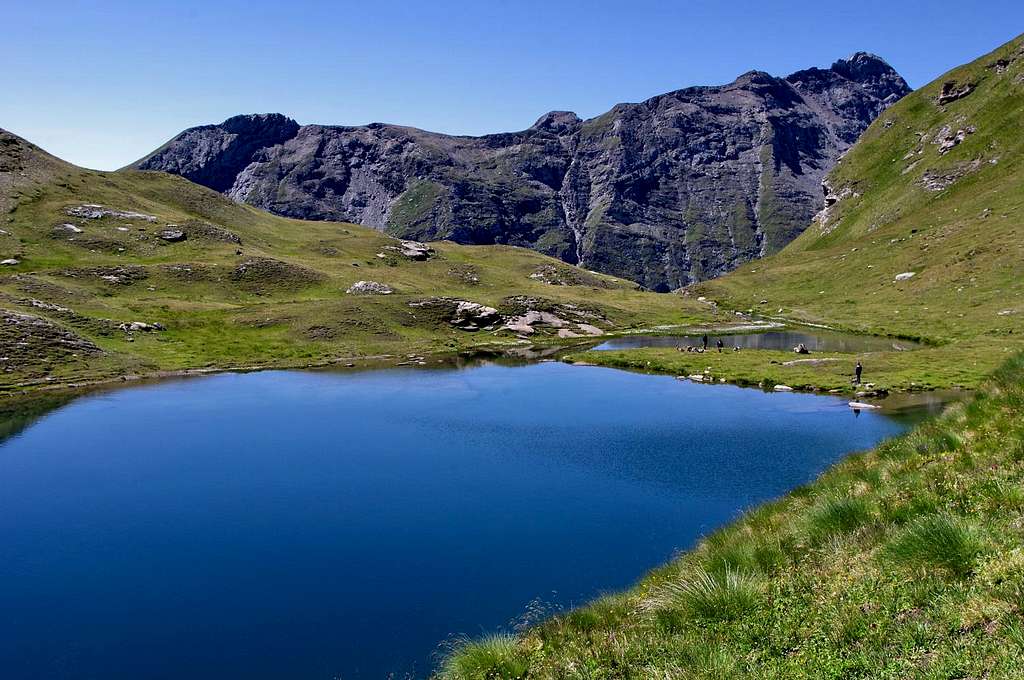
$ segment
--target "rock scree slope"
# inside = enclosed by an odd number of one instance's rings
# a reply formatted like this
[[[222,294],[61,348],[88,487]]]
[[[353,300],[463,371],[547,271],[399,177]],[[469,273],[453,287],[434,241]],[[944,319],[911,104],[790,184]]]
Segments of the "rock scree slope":
[[[825,69],[811,68],[780,78],[754,70],[723,86],[689,87],[637,103],[621,104],[588,121],[566,111],[551,111],[526,130],[478,137],[454,136],[380,123],[361,126],[301,125],[281,114],[239,115],[222,123],[188,129],[131,167],[179,174],[240,201],[291,218],[356,222],[402,238],[524,246],[587,268],[628,278],[655,290],[665,291],[727,272],[743,262],[775,252],[798,235],[821,206],[821,178],[881,111],[911,91],[904,80],[881,58],[860,52]]]

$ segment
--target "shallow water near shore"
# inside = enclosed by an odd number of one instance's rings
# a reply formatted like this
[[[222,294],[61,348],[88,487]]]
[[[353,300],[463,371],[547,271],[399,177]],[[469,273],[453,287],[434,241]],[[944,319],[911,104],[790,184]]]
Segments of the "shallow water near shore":
[[[220,375],[113,390],[77,399],[35,419],[0,444],[0,665],[6,678],[381,678],[390,673],[428,675],[442,643],[455,637],[508,629],[527,609],[568,607],[627,585],[743,510],[809,481],[849,451],[864,449],[906,428],[912,420],[849,410],[845,399],[804,394],[770,394],[726,385],[708,386],[610,369],[545,363],[522,366],[486,365],[460,369],[401,369],[358,373],[282,371]]]
[[[714,350],[717,340],[721,339],[726,349],[737,347],[744,349],[779,350],[788,351],[803,343],[810,352],[862,352],[914,350],[921,346],[913,341],[875,336],[823,331],[784,330],[755,333],[743,333],[720,335],[709,335],[709,349]],[[675,347],[700,346],[703,338],[699,335],[635,335],[612,338],[596,346],[595,350],[620,350],[650,347]]]

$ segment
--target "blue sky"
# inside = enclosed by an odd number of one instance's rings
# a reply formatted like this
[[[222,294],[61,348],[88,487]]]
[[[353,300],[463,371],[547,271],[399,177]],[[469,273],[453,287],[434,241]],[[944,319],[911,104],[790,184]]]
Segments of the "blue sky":
[[[824,66],[859,49],[885,57],[916,88],[956,65],[975,58],[1024,31],[1024,1],[986,0],[980,8],[964,2],[847,0],[807,2],[685,1],[500,2],[496,1],[357,2],[229,0],[67,1],[0,0],[5,27],[0,49],[4,78],[0,98],[0,125],[75,163],[108,170],[132,162],[188,126],[219,121],[238,113],[279,111],[305,123],[361,124],[380,120],[462,135],[523,129],[549,109],[570,109],[587,118],[621,101],[636,101],[688,85],[724,83],[753,68],[781,75],[813,65]]]

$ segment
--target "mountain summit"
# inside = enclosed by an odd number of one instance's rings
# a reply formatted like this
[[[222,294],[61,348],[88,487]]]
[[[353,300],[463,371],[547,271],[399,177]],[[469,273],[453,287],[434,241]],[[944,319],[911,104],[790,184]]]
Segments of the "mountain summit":
[[[380,123],[352,127],[299,124],[280,114],[236,116],[222,123],[188,129],[132,167],[178,174],[244,202],[288,217],[358,222],[404,238],[524,246],[588,268],[630,278],[656,290],[668,290],[729,271],[745,261],[775,252],[798,235],[821,206],[821,180],[840,156],[883,109],[911,91],[904,80],[882,59],[861,51],[824,69],[812,68],[781,78],[753,70],[724,86],[690,87],[634,104],[619,104],[600,116],[582,121],[572,112],[551,111],[525,131],[473,137],[448,135]]]

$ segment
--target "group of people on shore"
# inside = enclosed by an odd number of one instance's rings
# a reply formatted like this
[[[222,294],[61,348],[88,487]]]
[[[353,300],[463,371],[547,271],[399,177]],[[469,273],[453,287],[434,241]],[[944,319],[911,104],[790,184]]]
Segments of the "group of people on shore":
[[[709,341],[709,337],[706,332],[701,339],[701,345],[688,345],[685,347],[677,347],[677,351],[695,353],[703,353],[708,351]],[[860,385],[862,380],[863,367],[859,359],[854,368],[854,375],[853,384]],[[724,344],[723,340],[720,337],[716,339],[716,348],[719,353],[723,352]],[[797,353],[808,354],[809,352],[802,342],[795,350]],[[737,345],[733,347],[733,352],[739,352],[741,348]]]
[[[685,347],[678,347],[677,351],[684,352],[690,352],[703,353],[708,351],[709,339],[708,335],[704,334],[702,337],[702,344],[698,346],[688,345]],[[717,350],[720,354],[724,348],[724,341],[719,337],[716,341]],[[738,345],[734,346],[732,351],[739,352],[741,348]]]

